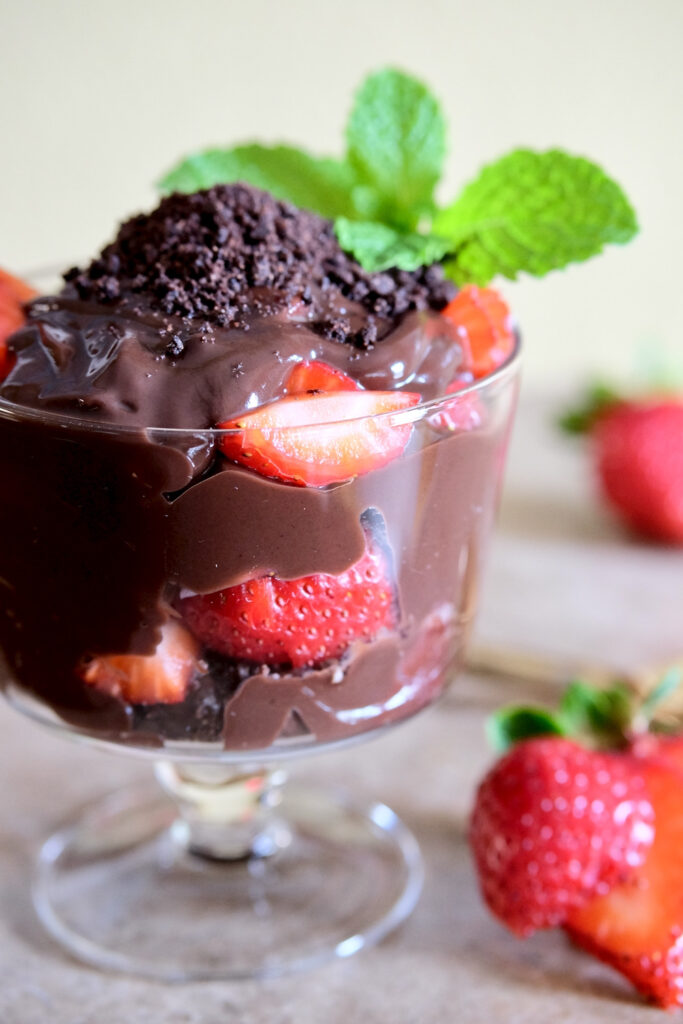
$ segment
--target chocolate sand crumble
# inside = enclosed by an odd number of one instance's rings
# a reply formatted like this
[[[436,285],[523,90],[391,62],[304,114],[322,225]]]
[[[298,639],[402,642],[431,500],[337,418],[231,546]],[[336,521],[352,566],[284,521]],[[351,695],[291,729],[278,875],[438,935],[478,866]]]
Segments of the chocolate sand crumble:
[[[440,264],[410,272],[394,269],[370,274],[340,248],[330,221],[277,200],[265,192],[240,184],[222,185],[190,195],[175,193],[165,198],[153,212],[133,217],[122,225],[116,238],[85,269],[72,268],[64,277],[80,299],[122,307],[136,313],[151,310],[189,320],[199,320],[220,327],[245,327],[245,313],[274,314],[294,303],[302,304],[310,327],[327,338],[366,349],[390,330],[399,318],[410,311],[441,310],[456,293],[455,286],[445,279]],[[362,327],[349,313],[364,313]]]

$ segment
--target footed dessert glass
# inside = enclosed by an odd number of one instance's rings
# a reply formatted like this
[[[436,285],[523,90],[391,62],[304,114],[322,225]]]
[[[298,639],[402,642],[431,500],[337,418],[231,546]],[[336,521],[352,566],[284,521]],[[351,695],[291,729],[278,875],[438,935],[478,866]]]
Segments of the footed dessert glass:
[[[284,785],[289,760],[374,736],[434,701],[459,670],[471,621],[485,543],[493,520],[515,400],[518,356],[488,377],[442,399],[352,422],[392,456],[351,480],[322,487],[295,487],[234,464],[224,454],[235,431],[146,429],[107,425],[0,402],[0,681],[10,702],[42,724],[102,748],[154,760],[157,788],[115,793],[43,844],[34,884],[34,904],[46,929],[78,958],[105,968],[171,980],[272,976],[351,954],[383,937],[410,913],[420,893],[422,870],[419,849],[411,833],[389,808],[298,784]],[[259,657],[258,609],[265,586],[284,635],[305,635],[305,650],[284,644],[282,657]],[[330,428],[318,425],[298,429],[298,445]],[[232,640],[256,623],[252,639]]]

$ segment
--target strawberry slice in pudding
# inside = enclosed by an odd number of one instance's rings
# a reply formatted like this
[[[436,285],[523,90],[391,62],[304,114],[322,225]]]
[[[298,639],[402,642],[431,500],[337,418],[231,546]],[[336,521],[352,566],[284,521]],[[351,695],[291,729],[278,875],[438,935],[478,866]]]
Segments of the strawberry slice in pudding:
[[[409,409],[421,400],[418,393],[365,391],[358,390],[293,395],[270,403],[237,418],[219,424],[219,428],[230,432],[220,437],[219,446],[225,456],[266,476],[296,485],[320,487],[350,479],[377,469],[399,456],[407,445],[412,429],[410,422],[395,422],[391,414]]]
[[[14,356],[7,348],[7,338],[24,324],[25,318],[23,304],[34,298],[37,293],[25,282],[0,268],[0,381],[5,379],[14,365]]]

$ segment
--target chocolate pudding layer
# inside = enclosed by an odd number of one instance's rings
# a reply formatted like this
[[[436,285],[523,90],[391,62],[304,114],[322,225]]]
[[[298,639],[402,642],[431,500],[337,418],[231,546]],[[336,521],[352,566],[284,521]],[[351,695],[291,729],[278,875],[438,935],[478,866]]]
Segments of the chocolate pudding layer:
[[[514,373],[508,370],[464,395],[450,395],[435,406],[418,405],[392,416],[404,432],[405,449],[382,466],[325,487],[297,486],[234,464],[221,452],[219,424],[285,396],[292,367],[315,359],[346,374],[365,390],[417,392],[426,403],[468,376],[458,335],[438,311],[452,294],[439,269],[368,275],[339,249],[328,223],[240,185],[165,200],[153,214],[134,219],[87,269],[70,271],[63,294],[33,301],[26,325],[10,339],[14,368],[0,387],[0,645],[7,668],[5,682],[41,701],[64,721],[95,737],[144,747],[190,741],[237,753],[333,742],[400,720],[436,698],[459,664],[473,607],[482,548],[492,519],[514,398]],[[351,640],[340,653],[304,666],[233,656],[194,635],[187,599],[223,593],[264,576],[287,582],[324,574],[337,578],[357,564],[369,547],[381,552],[391,592],[392,614],[374,633]],[[160,703],[96,684],[95,666],[158,658],[180,639],[191,661],[181,694]]]
[[[401,457],[379,470],[326,489],[292,487],[225,463],[177,494],[178,481],[189,474],[187,456],[157,437],[17,418],[0,407],[0,466],[7,496],[0,506],[0,535],[13,543],[0,545],[1,590],[0,641],[12,679],[77,727],[108,739],[145,744],[193,739],[224,744],[227,749],[265,749],[284,737],[329,742],[400,719],[435,698],[457,667],[472,614],[482,546],[490,525],[512,401],[511,387],[504,379],[491,386],[493,406],[481,405],[482,426],[460,432],[438,433],[425,417],[413,426],[411,445]],[[359,642],[333,663],[311,670],[265,667],[203,651],[184,702],[172,705],[132,705],[105,695],[83,681],[82,667],[89,658],[127,653],[150,655],[156,649],[164,624],[176,618],[177,597],[189,593],[210,593],[268,573],[283,579],[344,571],[361,557],[368,531],[389,554],[399,614],[396,628],[369,642]]]

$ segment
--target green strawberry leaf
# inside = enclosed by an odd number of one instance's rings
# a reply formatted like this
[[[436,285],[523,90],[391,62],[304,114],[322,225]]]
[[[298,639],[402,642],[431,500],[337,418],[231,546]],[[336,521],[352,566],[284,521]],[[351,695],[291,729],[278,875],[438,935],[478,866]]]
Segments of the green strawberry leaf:
[[[348,160],[365,189],[357,196],[358,212],[363,218],[380,220],[391,227],[414,230],[423,216],[434,212],[433,193],[440,176],[445,153],[445,121],[438,102],[421,82],[396,69],[384,69],[366,78],[356,95],[346,130]]]
[[[567,732],[561,719],[546,709],[521,706],[501,708],[487,719],[486,726],[487,739],[492,748],[498,752],[504,752],[515,744],[524,740],[537,737],[551,735],[566,736]]]
[[[605,382],[596,381],[588,390],[585,400],[578,406],[563,413],[558,420],[558,426],[567,433],[574,434],[588,433],[601,416],[610,408],[624,400],[624,395],[615,388]]]
[[[352,194],[356,179],[348,163],[330,158],[317,158],[297,148],[285,145],[265,146],[257,144],[248,144],[226,149],[210,149],[187,157],[161,179],[159,186],[163,192],[191,192],[218,184],[240,181],[271,192],[276,198],[313,211],[327,218],[354,214]]]
[[[487,739],[495,751],[502,752],[518,742],[535,737],[557,735],[572,738],[585,747],[601,749],[616,749],[626,746],[633,735],[647,731],[680,733],[680,718],[667,719],[666,709],[659,715],[661,705],[680,687],[683,680],[683,668],[675,664],[645,697],[640,697],[623,682],[617,681],[608,687],[597,687],[582,680],[575,680],[568,685],[561,698],[558,710],[553,712],[541,707],[509,706],[501,708],[488,719],[486,725]]]
[[[640,707],[639,712],[645,722],[652,722],[658,709],[660,705],[677,690],[679,689],[683,680],[683,671],[680,667],[676,666],[667,672],[651,691],[647,694]]]
[[[352,221],[346,218],[338,218],[335,222],[335,231],[341,248],[350,253],[368,272],[376,272],[391,268],[397,268],[410,271],[437,261],[448,251],[449,244],[446,240],[430,235],[424,235],[414,232],[402,232],[381,223],[367,221]]]
[[[510,706],[500,709],[489,718],[486,727],[488,741],[496,751],[503,751],[520,741],[540,736],[555,735],[574,738],[587,747],[615,748],[623,745],[634,715],[633,699],[626,686],[618,682],[608,688],[597,688],[579,679],[569,684],[562,696],[558,710],[554,712],[541,707],[521,706]]]
[[[472,282],[485,286],[497,273],[514,280],[521,271],[540,276],[575,261],[582,261],[598,253],[607,243],[622,244],[630,240],[638,230],[635,215],[621,188],[594,163],[556,149],[542,152],[519,148],[485,167],[453,204],[437,213],[432,228],[435,234],[451,239],[454,257],[445,263],[445,272],[458,283]]]
[[[613,747],[622,744],[633,715],[633,702],[628,690],[624,685],[618,683],[608,688],[598,688],[580,680],[574,680],[566,689],[561,700],[559,714],[567,735],[576,736],[600,745]]]

